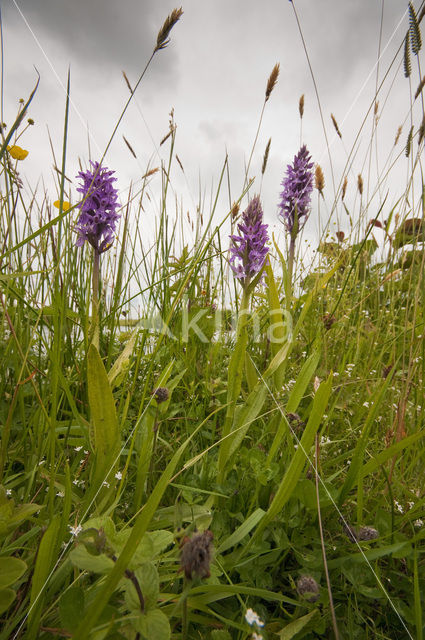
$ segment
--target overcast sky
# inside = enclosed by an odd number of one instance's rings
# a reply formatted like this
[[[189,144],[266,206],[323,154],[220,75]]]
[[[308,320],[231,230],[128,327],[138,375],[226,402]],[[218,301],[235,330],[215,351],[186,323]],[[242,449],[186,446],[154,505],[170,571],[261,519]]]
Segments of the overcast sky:
[[[172,186],[184,209],[193,215],[199,200],[199,183],[206,194],[205,208],[208,213],[211,189],[218,181],[226,151],[229,155],[231,199],[237,199],[243,187],[244,169],[255,137],[268,77],[275,63],[280,63],[280,78],[266,108],[249,175],[256,178],[252,193],[260,190],[261,166],[267,139],[272,138],[268,168],[261,189],[266,219],[275,231],[282,229],[276,216],[281,181],[286,167],[300,147],[299,96],[306,94],[302,136],[313,157],[324,168],[326,202],[321,205],[322,225],[332,207],[334,191],[318,103],[292,4],[287,0],[185,0],[182,4],[184,14],[171,33],[170,46],[156,54],[119,129],[104,163],[115,171],[124,197],[130,181],[137,182],[147,169],[168,160],[169,144],[158,145],[168,130],[169,112],[173,108],[177,126],[176,151],[184,167],[184,176],[176,162],[171,174]],[[4,84],[3,121],[12,124],[20,97],[27,99],[37,79],[35,67],[41,75],[40,86],[28,113],[36,122],[18,143],[31,152],[19,169],[33,184],[42,174],[52,201],[56,199],[51,180],[53,159],[48,137],[48,129],[60,163],[67,70],[71,70],[71,106],[66,174],[75,181],[79,157],[85,167],[89,160],[88,131],[92,159],[100,157],[129,94],[122,76],[122,69],[134,85],[153,49],[160,26],[172,9],[181,5],[165,0],[1,0],[4,47]],[[316,81],[334,165],[334,180],[337,188],[345,173],[344,165],[375,94],[376,85],[389,72],[379,95],[377,153],[370,166],[370,195],[391,150],[394,158],[402,151],[410,126],[410,82],[403,77],[402,51],[390,66],[408,28],[407,0],[296,0],[295,5]],[[357,174],[362,172],[366,184],[370,161],[367,151],[372,129],[371,114],[360,137],[360,146],[349,173],[348,203],[355,209]],[[371,203],[371,216],[377,210],[388,188],[404,184],[407,161],[403,152],[394,174]],[[161,180],[159,173],[150,184],[151,210],[145,215],[149,227],[158,211]],[[306,236],[318,238],[318,219],[310,220]],[[329,114],[334,113],[342,133],[342,142],[335,134]],[[228,199],[227,185],[218,212],[225,216]],[[392,149],[398,126],[405,124],[397,149]],[[124,134],[137,155],[135,160],[122,140]],[[390,193],[388,208],[401,193]],[[339,226],[347,228],[347,220],[340,215]],[[412,75],[413,94],[417,84],[417,75]]]

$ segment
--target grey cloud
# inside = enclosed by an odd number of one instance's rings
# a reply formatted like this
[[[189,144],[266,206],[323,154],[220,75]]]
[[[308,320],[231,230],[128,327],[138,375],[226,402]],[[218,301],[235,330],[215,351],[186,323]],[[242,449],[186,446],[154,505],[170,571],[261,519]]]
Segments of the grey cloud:
[[[60,50],[64,56],[87,67],[114,68],[125,69],[134,76],[140,73],[153,50],[158,32],[167,15],[167,7],[159,7],[156,3],[131,0],[118,1],[112,0],[17,0],[18,5],[31,28],[40,41],[41,47],[45,42],[51,53]],[[18,25],[25,38],[31,38],[13,1],[9,0],[3,10],[4,27],[7,36],[8,26],[15,29]],[[176,74],[176,56],[157,56],[155,63],[155,76],[165,76],[169,82]]]

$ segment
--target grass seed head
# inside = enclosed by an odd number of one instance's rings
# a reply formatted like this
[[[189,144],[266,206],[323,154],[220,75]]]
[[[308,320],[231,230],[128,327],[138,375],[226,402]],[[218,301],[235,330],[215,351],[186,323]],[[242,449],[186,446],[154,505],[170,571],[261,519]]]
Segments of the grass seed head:
[[[315,170],[315,187],[319,192],[322,196],[323,195],[323,191],[325,184],[324,176],[322,168],[317,163]]]
[[[179,9],[174,9],[171,13],[166,19],[161,29],[158,34],[157,39],[157,43],[155,48],[154,53],[159,50],[163,49],[168,45],[169,41],[169,35],[172,29],[178,21],[183,13],[182,7]]]
[[[271,143],[271,138],[270,138],[267,143],[263,159],[262,167],[261,171],[262,175],[264,175],[266,168],[268,160]]]
[[[302,120],[304,113],[304,102],[305,102],[304,98],[304,94],[302,94],[299,100],[299,111],[300,117]]]
[[[338,124],[333,114],[331,112],[331,119],[337,134],[341,139],[342,137],[342,135],[338,126]]]
[[[278,62],[273,68],[268,79],[265,96],[265,100],[266,102],[269,98],[277,82],[277,81],[279,74],[280,66]]]
[[[363,179],[361,175],[362,174],[358,174],[357,184],[358,188],[358,190],[361,196],[363,193]]]
[[[347,176],[345,176],[342,187],[342,192],[341,197],[342,201],[344,200],[348,183],[348,179]]]

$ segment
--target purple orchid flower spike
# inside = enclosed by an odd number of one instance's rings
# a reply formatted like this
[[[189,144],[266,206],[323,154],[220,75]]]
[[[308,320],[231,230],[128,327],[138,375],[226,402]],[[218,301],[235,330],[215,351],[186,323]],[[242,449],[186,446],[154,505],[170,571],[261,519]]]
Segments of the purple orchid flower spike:
[[[117,201],[118,191],[112,186],[116,179],[112,177],[115,172],[100,166],[98,162],[91,162],[93,169],[78,173],[78,177],[84,182],[76,190],[83,194],[83,201],[80,210],[80,215],[76,227],[78,234],[76,246],[82,246],[86,240],[92,245],[96,252],[100,254],[107,250],[113,242],[116,224],[120,216],[116,211],[119,206]]]
[[[281,198],[279,215],[283,221],[288,232],[295,237],[304,225],[307,219],[310,209],[311,194],[313,190],[313,168],[314,164],[305,144],[294,158],[293,165],[287,165],[286,176],[282,182],[283,190],[281,194]]]
[[[257,195],[252,198],[247,208],[242,215],[242,221],[237,225],[240,235],[234,235],[230,236],[232,241],[230,252],[229,262],[234,274],[241,282],[244,287],[248,286],[250,281],[261,269],[263,265],[267,254],[269,250],[266,245],[269,239],[267,232],[268,225],[263,223],[263,212],[259,196]]]

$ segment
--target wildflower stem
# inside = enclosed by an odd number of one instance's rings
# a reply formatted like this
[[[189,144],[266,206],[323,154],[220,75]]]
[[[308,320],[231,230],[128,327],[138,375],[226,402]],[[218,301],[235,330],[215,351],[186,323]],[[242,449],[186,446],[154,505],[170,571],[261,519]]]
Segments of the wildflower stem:
[[[248,342],[248,336],[247,329],[250,293],[247,286],[245,286],[243,292],[237,323],[235,348],[231,354],[228,371],[227,398],[227,410],[222,432],[222,437],[228,436],[232,429],[236,402],[239,396],[241,388],[246,349]],[[219,453],[219,482],[225,481],[225,467],[228,456],[229,441],[227,439],[222,442]]]
[[[94,346],[99,350],[99,289],[100,267],[100,255],[98,249],[94,248],[93,272],[92,279],[92,286],[93,290],[92,297],[92,324],[90,333],[91,337],[90,342],[93,342]]]
[[[319,455],[319,439],[316,433],[315,440],[315,470],[316,490],[316,494],[318,515],[318,519],[322,552],[324,567],[328,590],[329,599],[329,603],[331,611],[332,622],[335,636],[335,640],[339,640],[340,639],[336,618],[333,600],[332,591],[328,569],[322,523],[320,506],[319,483],[318,463]]]

